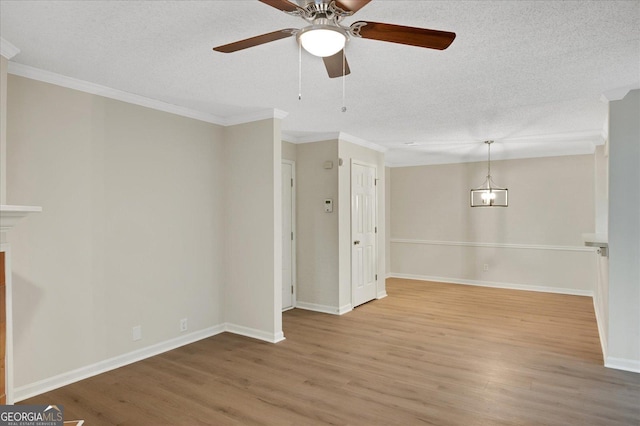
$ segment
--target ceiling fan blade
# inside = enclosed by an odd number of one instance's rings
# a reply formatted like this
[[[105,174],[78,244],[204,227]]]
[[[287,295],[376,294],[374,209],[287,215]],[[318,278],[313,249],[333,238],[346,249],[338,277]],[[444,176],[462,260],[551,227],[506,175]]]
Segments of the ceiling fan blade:
[[[382,23],[359,21],[351,25],[350,30],[352,35],[363,38],[409,45],[414,46],[442,50],[446,49],[452,43],[456,36],[456,34],[452,32],[441,31]]]
[[[214,47],[213,50],[224,53],[230,53],[251,47],[289,37],[295,34],[299,30],[290,28],[288,29],[284,29],[246,39],[221,46]]]
[[[261,2],[268,5],[285,12],[295,12],[301,10],[300,7],[292,3],[287,0],[258,0]]]
[[[349,11],[355,13],[363,7],[367,5],[371,0],[336,0],[335,5],[341,9],[348,12]]]
[[[344,50],[341,51],[331,56],[327,57],[323,57],[324,63],[330,78],[343,77],[341,76],[350,74],[350,70],[346,58],[344,58],[344,73],[343,70],[343,60]]]

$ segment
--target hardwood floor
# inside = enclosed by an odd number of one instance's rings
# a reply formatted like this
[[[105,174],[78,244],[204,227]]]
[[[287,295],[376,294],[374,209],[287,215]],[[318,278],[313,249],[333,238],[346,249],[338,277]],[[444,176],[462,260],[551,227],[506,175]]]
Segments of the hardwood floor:
[[[640,425],[640,375],[604,368],[591,298],[404,280],[392,279],[387,280],[387,298],[368,303],[341,317],[296,309],[282,314],[286,341],[271,344],[225,333],[27,400],[23,404],[63,404],[67,419],[85,419],[85,425],[309,425],[320,424],[347,425]]]

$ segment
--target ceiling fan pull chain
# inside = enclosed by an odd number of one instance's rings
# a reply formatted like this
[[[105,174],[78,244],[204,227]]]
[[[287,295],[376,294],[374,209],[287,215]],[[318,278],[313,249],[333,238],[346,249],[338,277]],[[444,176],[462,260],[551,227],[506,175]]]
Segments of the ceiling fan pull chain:
[[[301,100],[302,96],[302,61],[301,44],[302,43],[298,42],[299,48],[299,62],[298,66],[299,76],[299,90],[298,99]]]
[[[493,141],[489,142],[487,142],[488,146],[488,176],[489,180],[491,177],[491,173],[490,168],[491,164],[490,161],[491,157],[490,154],[491,144]]]
[[[343,113],[347,111],[345,99],[346,97],[345,93],[346,81],[345,75],[346,71],[346,60],[344,49],[342,49],[342,69],[343,73],[342,78],[343,76],[342,85],[342,102],[343,106],[342,106],[341,110]]]

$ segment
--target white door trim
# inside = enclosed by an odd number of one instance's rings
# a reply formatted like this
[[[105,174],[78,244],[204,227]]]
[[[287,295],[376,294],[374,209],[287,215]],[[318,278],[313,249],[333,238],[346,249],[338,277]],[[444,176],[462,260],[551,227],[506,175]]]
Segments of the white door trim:
[[[291,188],[292,192],[291,213],[291,226],[293,234],[291,248],[292,252],[291,255],[291,268],[293,293],[292,294],[292,303],[291,307],[283,309],[283,311],[289,310],[295,308],[297,304],[297,283],[296,279],[297,275],[296,266],[296,242],[297,238],[296,223],[296,187],[297,183],[296,178],[296,168],[295,166],[296,162],[291,160],[282,159],[282,164],[287,164],[291,166],[293,183]]]

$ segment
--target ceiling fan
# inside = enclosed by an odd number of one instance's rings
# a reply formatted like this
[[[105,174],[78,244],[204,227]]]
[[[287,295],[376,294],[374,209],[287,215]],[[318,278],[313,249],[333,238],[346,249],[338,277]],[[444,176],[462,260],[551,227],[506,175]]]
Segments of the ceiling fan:
[[[344,48],[350,37],[370,39],[440,50],[446,49],[456,37],[456,33],[376,22],[358,21],[347,27],[340,24],[341,20],[352,15],[372,0],[297,0],[298,5],[286,0],[259,0],[259,1],[293,16],[301,17],[310,24],[300,29],[287,28],[216,47],[212,50],[225,53],[229,53],[296,35],[295,36],[303,48],[313,55],[322,57],[330,78],[340,77],[350,73],[344,54]]]

